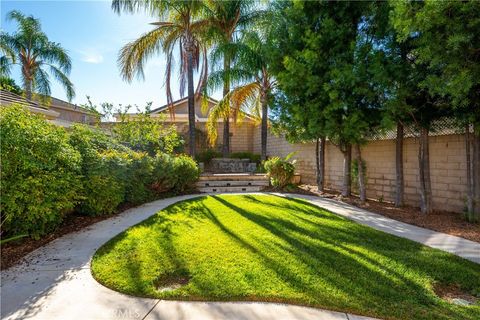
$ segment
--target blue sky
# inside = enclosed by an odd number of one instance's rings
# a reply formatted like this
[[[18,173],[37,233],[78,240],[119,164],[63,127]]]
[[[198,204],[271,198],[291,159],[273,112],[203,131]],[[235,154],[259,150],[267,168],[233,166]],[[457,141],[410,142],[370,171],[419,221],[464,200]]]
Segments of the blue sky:
[[[136,79],[131,83],[126,83],[120,76],[117,64],[117,56],[121,47],[152,28],[149,23],[156,20],[144,14],[127,14],[117,15],[111,9],[111,1],[9,1],[1,0],[1,29],[10,33],[16,29],[15,21],[6,22],[5,16],[11,10],[17,10],[40,19],[42,24],[42,28],[51,41],[59,42],[69,52],[73,64],[70,79],[75,84],[76,96],[72,101],[77,104],[86,103],[86,95],[90,96],[94,103],[108,102],[125,105],[136,104],[142,107],[148,102],[153,102],[153,107],[158,107],[166,103],[164,82],[165,60],[163,56],[155,57],[148,62],[145,68],[145,81]],[[66,95],[61,86],[52,80],[52,96],[62,99],[66,99]],[[172,91],[175,99],[179,98],[178,86],[176,77],[172,77]],[[13,75],[19,85],[18,68],[16,66]]]

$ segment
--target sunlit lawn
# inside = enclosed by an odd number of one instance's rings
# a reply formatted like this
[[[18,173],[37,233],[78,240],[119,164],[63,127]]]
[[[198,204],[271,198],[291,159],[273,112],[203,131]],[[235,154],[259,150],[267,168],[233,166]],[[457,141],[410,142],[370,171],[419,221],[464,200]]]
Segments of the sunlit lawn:
[[[429,248],[408,240],[389,235],[344,219],[301,200],[283,198],[271,195],[227,195],[203,197],[178,203],[169,207],[111,240],[95,254],[92,264],[92,271],[96,279],[110,288],[132,295],[181,300],[246,300],[286,302],[390,319],[479,319],[480,305],[465,307],[454,305],[437,297],[432,288],[435,283],[457,284],[467,292],[478,294],[480,290],[480,266],[447,253]],[[177,278],[188,284],[174,290],[164,292],[160,289]]]

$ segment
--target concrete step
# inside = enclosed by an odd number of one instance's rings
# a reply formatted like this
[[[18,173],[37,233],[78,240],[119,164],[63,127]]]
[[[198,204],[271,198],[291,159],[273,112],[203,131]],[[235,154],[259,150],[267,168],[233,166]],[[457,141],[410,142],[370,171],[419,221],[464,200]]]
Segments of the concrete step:
[[[199,177],[199,181],[211,181],[215,180],[222,181],[231,181],[262,180],[268,180],[268,179],[265,174],[247,174],[249,173],[241,174],[216,174],[204,173]]]
[[[260,191],[265,187],[263,186],[230,186],[228,187],[201,187],[197,189],[201,192],[210,193],[219,193],[238,192],[256,192]]]
[[[266,180],[240,180],[236,181],[226,180],[207,180],[197,181],[196,186],[199,187],[219,187],[240,186],[267,186],[269,185],[269,181],[265,179]]]

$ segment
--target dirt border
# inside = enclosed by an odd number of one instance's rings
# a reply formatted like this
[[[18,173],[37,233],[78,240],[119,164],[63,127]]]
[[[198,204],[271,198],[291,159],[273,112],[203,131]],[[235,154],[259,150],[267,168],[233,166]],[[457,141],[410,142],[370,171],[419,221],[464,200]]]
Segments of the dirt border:
[[[396,208],[391,202],[382,202],[369,199],[364,205],[360,204],[359,198],[354,195],[347,197],[342,197],[339,192],[332,190],[327,190],[324,192],[319,192],[316,186],[303,184],[290,190],[284,190],[284,192],[305,194],[334,199],[338,201],[341,201],[372,212],[380,214],[389,218],[428,229],[456,236],[476,242],[480,243],[480,224],[470,223],[465,220],[462,214],[453,212],[436,210],[427,216],[421,214],[420,209],[412,206],[405,206],[401,208]]]

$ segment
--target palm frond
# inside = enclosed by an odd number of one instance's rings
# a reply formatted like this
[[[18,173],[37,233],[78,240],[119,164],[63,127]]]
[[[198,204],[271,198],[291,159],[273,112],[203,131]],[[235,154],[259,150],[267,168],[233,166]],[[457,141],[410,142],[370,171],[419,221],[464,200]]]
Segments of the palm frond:
[[[45,99],[45,97],[50,97],[51,93],[50,81],[48,73],[44,70],[40,68],[36,68],[32,85],[33,92],[38,92],[41,96],[45,96],[42,98]]]
[[[68,101],[71,101],[75,95],[74,85],[73,84],[65,74],[58,68],[50,64],[49,69],[50,72],[54,77],[64,88],[66,92]]]
[[[66,50],[57,43],[52,42],[48,42],[45,47],[41,47],[36,50],[36,54],[39,59],[46,63],[53,64],[57,64],[62,73],[69,74],[71,70],[72,62],[71,64],[71,59],[68,54]]]
[[[143,69],[147,59],[162,51],[162,41],[166,34],[166,33],[175,27],[167,26],[156,28],[144,34],[138,39],[127,44],[121,50],[117,61],[121,70],[121,74],[124,80],[131,82],[134,76],[144,79],[144,73]]]

